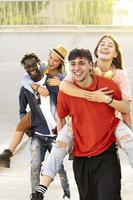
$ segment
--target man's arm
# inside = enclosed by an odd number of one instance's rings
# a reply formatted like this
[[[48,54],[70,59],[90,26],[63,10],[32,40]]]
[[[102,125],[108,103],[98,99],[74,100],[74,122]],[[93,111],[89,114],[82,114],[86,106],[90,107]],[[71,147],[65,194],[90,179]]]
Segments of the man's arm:
[[[65,118],[61,119],[57,114],[57,133],[59,133],[59,132],[63,127],[66,123],[66,122]]]
[[[26,110],[28,103],[28,101],[25,95],[24,90],[26,90],[22,87],[20,90],[19,97],[19,114],[21,119],[27,112]]]

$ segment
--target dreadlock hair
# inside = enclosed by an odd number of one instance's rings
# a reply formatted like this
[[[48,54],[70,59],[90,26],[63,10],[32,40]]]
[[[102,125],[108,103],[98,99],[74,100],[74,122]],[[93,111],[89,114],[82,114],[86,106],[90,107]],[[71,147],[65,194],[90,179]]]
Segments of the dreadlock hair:
[[[25,60],[27,60],[32,59],[32,58],[36,60],[36,62],[40,65],[41,60],[39,58],[35,53],[31,53],[29,54],[25,54],[22,59],[21,61],[21,65],[25,65]]]

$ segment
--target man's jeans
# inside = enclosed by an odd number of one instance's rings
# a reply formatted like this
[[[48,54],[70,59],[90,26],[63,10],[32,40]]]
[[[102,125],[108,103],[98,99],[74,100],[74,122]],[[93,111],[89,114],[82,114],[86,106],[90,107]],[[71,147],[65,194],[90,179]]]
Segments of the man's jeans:
[[[44,139],[37,138],[37,137],[35,134],[31,139],[31,149],[30,147],[31,153],[31,181],[32,193],[36,193],[34,192],[37,190],[39,182],[40,182],[40,173],[42,161],[44,160],[46,152],[47,152],[47,149],[49,153],[51,151],[53,142],[53,139],[49,137],[45,137]],[[61,184],[65,195],[67,192],[67,194],[70,193],[69,188],[69,186],[67,177],[65,169],[63,163],[60,168],[59,173],[61,181]]]

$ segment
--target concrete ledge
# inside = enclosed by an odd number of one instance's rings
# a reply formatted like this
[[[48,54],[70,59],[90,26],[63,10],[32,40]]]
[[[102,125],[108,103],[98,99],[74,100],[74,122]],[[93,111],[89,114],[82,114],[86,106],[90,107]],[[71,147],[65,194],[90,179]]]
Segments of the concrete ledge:
[[[133,32],[133,26],[121,26],[103,25],[105,26],[97,25],[0,25],[0,32]]]

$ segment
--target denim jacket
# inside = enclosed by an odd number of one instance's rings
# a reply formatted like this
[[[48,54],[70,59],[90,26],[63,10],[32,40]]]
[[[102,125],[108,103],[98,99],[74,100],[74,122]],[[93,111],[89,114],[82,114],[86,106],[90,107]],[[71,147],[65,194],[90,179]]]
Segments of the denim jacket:
[[[50,133],[46,120],[38,104],[37,99],[36,99],[34,94],[33,94],[23,87],[22,87],[20,91],[19,98],[19,104],[20,108],[19,113],[20,113],[20,117],[23,117],[27,112],[26,110],[28,103],[31,111],[32,121],[32,128],[34,132],[39,132],[45,135],[49,135]]]

